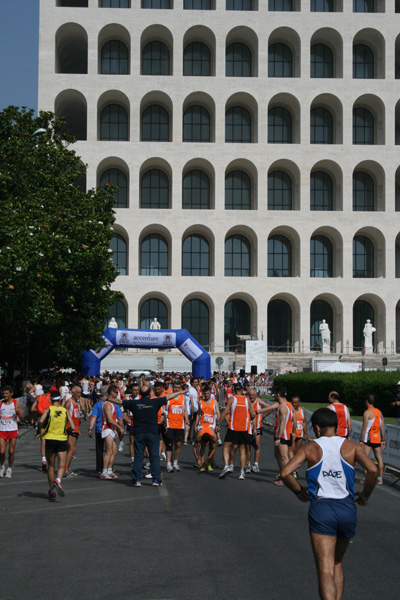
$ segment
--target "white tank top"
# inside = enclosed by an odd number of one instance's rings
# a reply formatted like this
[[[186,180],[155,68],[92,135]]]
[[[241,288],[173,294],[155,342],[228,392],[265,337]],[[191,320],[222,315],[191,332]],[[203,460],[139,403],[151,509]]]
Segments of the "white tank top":
[[[314,440],[320,447],[323,454],[321,460],[315,465],[308,469],[306,475],[311,501],[322,498],[337,499],[342,499],[348,497],[354,498],[354,467],[345,461],[341,455],[340,450],[345,439],[337,436],[328,437],[324,436]]]
[[[16,409],[16,400],[13,399],[10,404],[7,404],[3,401],[0,402],[0,431],[14,431],[18,430],[17,418]]]

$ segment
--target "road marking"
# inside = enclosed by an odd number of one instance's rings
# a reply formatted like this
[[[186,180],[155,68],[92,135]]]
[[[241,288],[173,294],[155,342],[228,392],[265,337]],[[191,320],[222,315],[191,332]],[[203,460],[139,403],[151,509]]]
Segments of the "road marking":
[[[116,503],[137,501],[142,500],[146,500],[158,498],[158,496],[141,496],[143,497],[121,499],[115,500],[102,501],[86,503],[82,503],[71,505],[55,505],[50,509],[49,503],[47,508],[33,509],[18,511],[3,511],[8,516],[20,514],[34,513],[52,510],[56,510],[76,508],[98,505]]]

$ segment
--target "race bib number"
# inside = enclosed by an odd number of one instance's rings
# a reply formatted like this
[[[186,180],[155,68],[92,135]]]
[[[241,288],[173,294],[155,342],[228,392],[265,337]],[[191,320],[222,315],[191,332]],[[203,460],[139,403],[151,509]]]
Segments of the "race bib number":
[[[210,415],[203,415],[203,421],[206,423],[210,423],[210,424],[214,422],[214,417]]]
[[[184,407],[180,406],[173,405],[172,408],[172,414],[183,414],[183,408]]]
[[[79,409],[74,409],[74,418],[78,418],[80,417],[80,413]]]
[[[303,430],[303,422],[301,421],[302,422],[297,422],[296,429],[299,430]]]

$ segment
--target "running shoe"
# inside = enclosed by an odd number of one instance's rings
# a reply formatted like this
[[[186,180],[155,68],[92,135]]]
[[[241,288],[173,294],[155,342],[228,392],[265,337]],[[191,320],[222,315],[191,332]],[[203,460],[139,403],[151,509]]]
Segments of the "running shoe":
[[[159,487],[163,485],[162,482],[153,482],[152,486],[155,487]]]
[[[230,473],[233,473],[234,471],[234,465],[230,464],[228,468],[229,468]]]
[[[174,467],[173,469],[172,465],[167,465],[166,469],[167,473],[168,471],[169,473],[174,471]]]
[[[176,465],[174,465],[173,468],[174,471],[180,471],[180,468],[178,464]]]
[[[42,470],[43,472],[47,472],[48,471],[48,467],[47,462],[42,462]]]
[[[383,479],[382,477],[378,477],[377,484],[378,485],[383,485]],[[7,478],[7,475],[6,476]]]
[[[150,462],[146,463],[143,467],[144,470],[148,470],[149,472],[150,468],[150,463],[148,463]]]
[[[141,487],[142,483],[141,485],[141,482],[137,481],[133,483],[133,486],[136,487]]]
[[[108,472],[108,476],[109,475],[111,479],[115,480],[118,479],[118,475],[115,472],[111,471],[112,472]]]
[[[239,476],[238,479],[241,480],[245,480],[245,473],[242,471],[241,471]]]
[[[160,456],[160,460],[163,461],[167,460],[166,459],[166,455],[165,452],[162,452]]]
[[[53,488],[55,492],[57,492],[60,497],[64,497],[65,495],[65,491],[62,486],[60,482],[56,479],[53,483]]]
[[[294,479],[295,477],[297,480],[298,474],[297,470],[293,472]]]
[[[274,484],[277,485],[282,486],[284,485],[282,480],[279,475],[279,477],[278,477],[274,480]]]
[[[187,440],[186,442],[185,440],[182,444],[183,446],[187,446],[188,444]]]
[[[217,441],[217,446],[221,446],[222,444],[222,442],[219,438]]]
[[[64,473],[64,477],[71,478],[77,477],[77,473],[74,472],[69,469]]]
[[[122,441],[120,441],[118,448],[118,452],[122,452],[124,448],[124,442]]]
[[[152,473],[147,473],[145,476],[146,479],[151,479],[154,477],[150,474]]]
[[[251,465],[249,464],[245,466],[245,468],[244,473],[247,474],[251,473],[252,469],[251,470]]]
[[[206,468],[204,465],[200,468],[200,472],[202,472],[202,473],[206,472]]]
[[[211,464],[208,464],[207,468],[208,472],[213,472],[213,468]]]
[[[260,472],[259,466],[257,465],[253,465],[252,470],[255,474],[256,473]]]
[[[219,476],[219,478],[223,479],[228,475],[230,475],[231,471],[229,467],[230,466],[224,466],[223,470],[222,471]]]
[[[49,499],[53,501],[56,500],[56,495],[57,497],[56,491],[53,489],[49,489],[48,491],[48,495]]]
[[[2,465],[0,468],[0,478],[3,478],[5,474],[5,465]]]
[[[102,473],[100,476],[100,480],[111,480],[111,476],[106,473]]]
[[[11,479],[12,477],[12,470],[11,468],[7,468],[6,475],[5,473],[5,478],[7,478]]]

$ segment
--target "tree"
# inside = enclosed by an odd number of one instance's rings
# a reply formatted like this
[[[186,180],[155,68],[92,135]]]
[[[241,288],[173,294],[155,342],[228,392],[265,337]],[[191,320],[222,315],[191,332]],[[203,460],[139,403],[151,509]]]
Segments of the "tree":
[[[110,289],[117,274],[109,247],[112,236],[114,188],[86,190],[86,167],[74,151],[67,147],[75,140],[65,131],[65,122],[48,112],[42,112],[35,119],[32,110],[19,109],[11,106],[0,113],[0,359],[22,368],[28,347],[31,367],[50,367],[58,364],[79,368],[82,350],[102,346],[101,334],[111,305],[123,295]]]

